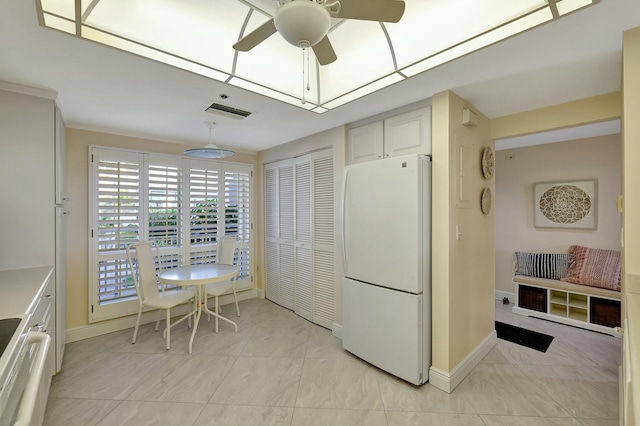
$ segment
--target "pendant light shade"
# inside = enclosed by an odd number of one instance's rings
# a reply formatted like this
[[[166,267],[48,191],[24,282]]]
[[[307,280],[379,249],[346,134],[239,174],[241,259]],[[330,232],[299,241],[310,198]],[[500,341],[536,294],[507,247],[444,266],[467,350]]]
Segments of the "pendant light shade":
[[[216,123],[210,122],[203,123],[209,128],[209,136],[210,142],[204,146],[205,147],[186,150],[184,151],[184,155],[191,157],[209,159],[215,159],[229,157],[235,155],[235,152],[231,150],[219,148],[218,146],[212,143],[212,133],[213,129],[216,125]]]

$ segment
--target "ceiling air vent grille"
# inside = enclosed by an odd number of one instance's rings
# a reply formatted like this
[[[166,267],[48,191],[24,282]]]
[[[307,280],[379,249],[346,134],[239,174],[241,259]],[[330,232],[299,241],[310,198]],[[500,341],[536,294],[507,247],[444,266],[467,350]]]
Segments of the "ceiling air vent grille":
[[[214,114],[216,114],[236,119],[243,119],[251,115],[251,112],[246,111],[235,108],[217,103],[214,103],[207,107],[205,111]]]

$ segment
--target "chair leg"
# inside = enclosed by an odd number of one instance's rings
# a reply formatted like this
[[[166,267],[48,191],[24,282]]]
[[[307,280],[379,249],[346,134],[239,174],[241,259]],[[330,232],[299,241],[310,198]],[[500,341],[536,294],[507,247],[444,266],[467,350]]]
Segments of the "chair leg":
[[[219,302],[219,298],[217,295],[215,298],[215,310],[216,314],[220,314]],[[217,316],[215,318],[215,331],[217,334],[219,330],[218,327],[219,320]]]
[[[233,292],[236,308],[237,312],[237,316],[240,317],[240,313],[239,308],[237,297],[235,289],[235,284],[234,282]]]
[[[170,349],[170,309],[167,309],[166,312],[166,350],[169,351]]]
[[[158,313],[157,318],[155,330],[156,332],[158,331],[161,318],[162,310],[160,309],[158,309]]]
[[[140,305],[137,317],[136,324],[134,329],[134,333],[132,341],[132,344],[135,344],[139,327],[140,320],[142,311],[142,307]]]

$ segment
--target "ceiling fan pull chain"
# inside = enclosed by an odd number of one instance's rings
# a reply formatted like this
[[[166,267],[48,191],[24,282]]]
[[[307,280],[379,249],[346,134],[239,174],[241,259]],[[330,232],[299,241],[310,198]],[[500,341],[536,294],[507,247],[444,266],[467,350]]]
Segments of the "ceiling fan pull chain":
[[[309,61],[309,57],[310,55],[308,49],[305,49],[306,53],[306,90],[310,92],[309,75],[310,68]]]
[[[307,78],[306,74],[307,72],[305,64],[305,55],[307,55],[306,49],[303,45],[302,50],[303,58],[302,56],[303,64],[302,71],[303,83],[303,87],[302,94],[301,103],[304,104],[306,103],[305,92],[305,87]]]

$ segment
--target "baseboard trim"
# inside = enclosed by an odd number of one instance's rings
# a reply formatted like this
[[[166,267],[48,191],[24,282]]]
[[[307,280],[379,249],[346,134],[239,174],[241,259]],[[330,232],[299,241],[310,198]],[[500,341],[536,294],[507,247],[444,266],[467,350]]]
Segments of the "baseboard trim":
[[[68,329],[66,335],[66,342],[70,343],[134,327],[136,322],[137,315],[131,315],[125,317],[108,320],[95,323],[84,326]],[[252,290],[242,291],[237,293],[238,301],[248,300],[257,297],[257,289],[250,289]],[[141,319],[141,324],[147,324],[157,321],[157,311],[143,312]],[[182,305],[172,310],[173,317],[184,315],[189,311],[189,305]],[[220,305],[223,306],[234,302],[233,295],[229,294],[220,297]]]
[[[448,393],[451,393],[464,379],[479,363],[494,346],[497,342],[497,336],[494,330],[463,360],[449,373],[443,371],[433,366],[429,368],[429,383],[435,387]]]
[[[508,299],[510,304],[515,304],[515,293],[513,293],[495,290],[495,300],[500,301],[502,301],[506,296]]]
[[[332,335],[342,340],[342,325],[334,322],[332,325]]]

